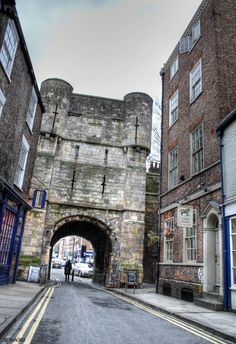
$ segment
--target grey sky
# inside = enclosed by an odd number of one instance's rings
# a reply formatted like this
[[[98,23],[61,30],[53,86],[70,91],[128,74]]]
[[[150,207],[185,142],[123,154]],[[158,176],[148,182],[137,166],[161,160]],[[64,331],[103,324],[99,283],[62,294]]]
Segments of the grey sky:
[[[202,0],[16,0],[17,8],[27,44],[39,85],[45,78],[56,77],[64,79],[74,87],[74,92],[121,99],[129,92],[138,91],[146,92],[153,97],[161,95],[161,80],[159,74],[160,69],[171,53]]]

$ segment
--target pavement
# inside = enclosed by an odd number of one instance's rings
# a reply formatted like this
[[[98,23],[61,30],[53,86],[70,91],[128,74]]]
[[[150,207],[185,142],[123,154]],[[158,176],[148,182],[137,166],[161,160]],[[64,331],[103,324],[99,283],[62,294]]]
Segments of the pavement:
[[[0,340],[5,336],[8,331],[20,317],[31,305],[42,292],[45,288],[45,286],[40,286],[39,284],[35,283],[17,281],[17,283],[8,285],[0,286]]]
[[[236,313],[221,311],[214,311],[196,305],[192,303],[171,297],[155,293],[155,285],[147,284],[143,284],[142,289],[136,289],[134,294],[132,289],[124,289],[108,288],[112,292],[124,296],[129,299],[137,301],[142,304],[149,306],[156,310],[173,315],[180,319],[186,321],[234,343],[236,343]],[[43,292],[47,286],[41,286],[35,283],[16,281],[18,283],[5,286],[0,286],[0,339],[4,337],[9,329],[32,304]],[[103,289],[104,291],[108,289],[99,285],[90,282],[91,286],[96,288]],[[87,278],[84,282],[85,283],[89,282]]]

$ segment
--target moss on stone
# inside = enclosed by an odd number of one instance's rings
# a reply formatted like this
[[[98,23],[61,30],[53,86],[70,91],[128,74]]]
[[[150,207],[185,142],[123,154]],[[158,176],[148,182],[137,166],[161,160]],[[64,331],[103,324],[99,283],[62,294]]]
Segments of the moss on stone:
[[[19,266],[28,266],[33,265],[37,266],[40,265],[40,258],[36,256],[26,255],[20,255],[19,260]]]

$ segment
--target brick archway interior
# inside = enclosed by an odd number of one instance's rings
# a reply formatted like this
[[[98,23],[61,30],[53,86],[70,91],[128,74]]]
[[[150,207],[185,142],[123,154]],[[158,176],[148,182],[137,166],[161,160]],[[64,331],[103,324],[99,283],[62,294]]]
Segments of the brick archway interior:
[[[93,281],[99,283],[105,284],[107,275],[109,271],[110,261],[110,256],[112,251],[112,247],[111,240],[109,234],[109,229],[104,224],[100,226],[100,223],[93,220],[85,219],[74,219],[70,221],[62,221],[61,224],[57,225],[56,229],[51,239],[51,249],[55,245],[57,241],[67,236],[76,235],[82,237],[91,242],[94,248],[95,253],[94,268],[94,272]]]

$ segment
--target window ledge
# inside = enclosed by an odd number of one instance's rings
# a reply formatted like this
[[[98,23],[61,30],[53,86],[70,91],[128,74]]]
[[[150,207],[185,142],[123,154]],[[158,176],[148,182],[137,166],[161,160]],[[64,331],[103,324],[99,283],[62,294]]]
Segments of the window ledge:
[[[203,263],[194,262],[190,263],[192,262],[180,262],[178,263],[169,261],[165,261],[159,264],[161,265],[165,265],[180,266],[188,266],[199,267],[203,267]]]
[[[27,121],[26,122],[27,126],[31,134],[32,136],[33,134],[33,132],[32,127],[31,129]]]
[[[195,103],[196,100],[200,97],[203,92],[203,91],[202,89],[200,93],[199,93],[197,97],[192,100],[190,100],[190,106],[194,103]]]
[[[177,120],[173,123],[170,125],[169,126],[168,130],[169,130],[178,122],[179,118],[177,118]]]
[[[21,187],[15,183],[14,182],[14,186],[20,191],[23,192],[23,191],[22,187]]]
[[[4,73],[6,76],[9,83],[11,83],[11,80],[10,75],[5,68],[0,59],[0,64]]]
[[[194,43],[190,49],[188,53],[189,54],[190,54],[200,39],[201,38],[201,34]]]
[[[169,79],[169,83],[171,83],[171,82],[175,77],[178,72],[177,70],[176,73]]]

